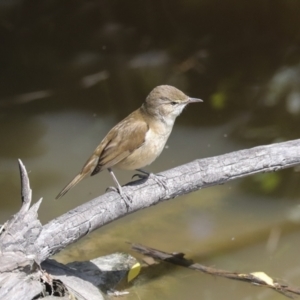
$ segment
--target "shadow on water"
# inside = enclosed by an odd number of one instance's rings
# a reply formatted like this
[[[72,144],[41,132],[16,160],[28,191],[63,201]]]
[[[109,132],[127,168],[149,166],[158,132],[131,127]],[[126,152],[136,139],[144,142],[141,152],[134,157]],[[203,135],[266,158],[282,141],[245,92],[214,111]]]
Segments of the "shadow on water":
[[[18,0],[0,2],[1,21],[0,26],[0,141],[0,197],[1,201],[0,224],[16,211],[19,202],[19,177],[16,159],[21,157],[29,171],[34,198],[45,197],[39,216],[45,222],[102,193],[113,182],[105,172],[81,183],[76,189],[59,202],[52,201],[60,189],[72,178],[107,132],[116,122],[138,107],[152,88],[160,84],[171,84],[181,89],[191,96],[204,99],[204,104],[187,108],[177,121],[172,134],[162,155],[148,170],[156,172],[179,165],[197,158],[211,156],[258,145],[298,138],[300,122],[300,2],[291,0],[237,1],[232,0],[218,1],[149,1],[59,1],[51,0],[39,2]],[[81,260],[116,251],[128,251],[126,240],[139,242],[168,251],[186,252],[190,257],[203,263],[233,270],[250,271],[264,270],[271,275],[295,282],[299,281],[299,269],[294,263],[297,259],[298,227],[299,169],[294,168],[270,174],[259,174],[219,187],[214,187],[188,195],[126,217],[100,229],[59,256],[63,260]],[[259,297],[266,299],[284,299],[274,293],[222,279],[217,279],[167,266],[158,266],[143,274],[132,288],[128,299],[184,299],[247,299]],[[132,175],[127,172],[118,172],[117,176],[122,183],[127,183]],[[274,232],[280,233],[274,243]]]

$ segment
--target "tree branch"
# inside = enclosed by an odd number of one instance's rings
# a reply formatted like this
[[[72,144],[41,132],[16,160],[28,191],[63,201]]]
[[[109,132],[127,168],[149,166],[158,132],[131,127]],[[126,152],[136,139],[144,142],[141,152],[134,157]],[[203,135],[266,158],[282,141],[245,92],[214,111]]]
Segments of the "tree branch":
[[[276,171],[280,169],[300,164],[300,140],[286,142],[239,151],[215,157],[198,160],[158,174],[165,184],[160,184],[153,177],[129,183],[123,190],[131,197],[132,201],[131,205],[128,209],[117,192],[109,192],[74,209],[42,226],[38,219],[37,212],[42,199],[30,207],[31,201],[31,192],[27,172],[21,161],[19,161],[22,185],[22,206],[19,212],[15,215],[0,228],[0,282],[6,282],[0,289],[0,299],[20,299],[20,295],[26,294],[26,299],[35,299],[46,292],[47,286],[56,287],[55,283],[60,287],[56,278],[45,272],[40,268],[40,264],[53,254],[99,227],[127,214],[192,191],[218,184],[222,184],[231,180],[260,172]],[[88,299],[99,299],[100,295],[97,289],[93,291],[85,285],[80,287],[74,280],[74,289],[79,299],[85,299],[83,295],[87,289],[92,295]],[[69,288],[61,290],[67,293],[73,293]]]
[[[104,225],[127,214],[150,206],[169,199],[197,190],[215,185],[222,184],[235,179],[240,178],[261,172],[268,172],[275,171],[300,164],[300,140],[294,140],[265,146],[261,146],[245,150],[238,151],[214,157],[196,160],[187,164],[166,171],[159,174],[166,186],[167,190],[152,179],[134,181],[125,186],[122,190],[131,197],[132,201],[131,205],[128,210],[117,192],[109,192],[86,203],[51,221],[43,227],[42,231],[38,238],[35,245],[39,252],[37,256],[39,263],[51,255],[56,253],[68,245],[76,241],[87,234]]]

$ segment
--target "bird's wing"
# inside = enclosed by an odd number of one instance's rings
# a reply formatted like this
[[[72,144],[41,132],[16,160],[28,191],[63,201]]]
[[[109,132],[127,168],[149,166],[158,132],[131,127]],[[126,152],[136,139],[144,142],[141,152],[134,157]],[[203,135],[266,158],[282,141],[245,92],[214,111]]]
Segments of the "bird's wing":
[[[135,111],[112,129],[102,141],[87,161],[78,175],[57,195],[56,199],[60,198],[87,175],[94,175],[104,169],[110,168],[127,157],[136,149],[142,146],[145,140],[145,136],[149,128],[143,118]]]
[[[90,160],[94,161],[93,155],[97,155],[99,158],[97,164],[94,169],[91,175],[95,175],[102,170],[112,167],[127,157],[136,149],[137,149],[143,145],[145,141],[145,136],[149,128],[147,123],[143,119],[132,121],[132,115],[131,115],[115,126],[107,135],[104,139],[96,149]],[[90,165],[89,160],[85,165]]]

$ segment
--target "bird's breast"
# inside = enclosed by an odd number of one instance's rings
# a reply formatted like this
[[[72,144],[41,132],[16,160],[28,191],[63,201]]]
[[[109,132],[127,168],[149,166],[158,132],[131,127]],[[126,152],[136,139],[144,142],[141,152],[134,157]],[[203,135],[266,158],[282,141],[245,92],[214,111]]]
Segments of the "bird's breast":
[[[116,165],[115,167],[122,169],[131,170],[139,169],[144,167],[152,163],[161,153],[163,149],[172,130],[173,129],[165,126],[156,126],[149,129],[146,134],[145,141],[142,146],[133,151],[128,157]]]

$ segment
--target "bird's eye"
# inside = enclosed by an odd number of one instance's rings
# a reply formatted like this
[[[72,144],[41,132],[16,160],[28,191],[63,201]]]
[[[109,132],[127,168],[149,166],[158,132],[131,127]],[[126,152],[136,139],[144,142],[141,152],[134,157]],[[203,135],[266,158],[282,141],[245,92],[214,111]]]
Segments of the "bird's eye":
[[[177,102],[173,101],[172,100],[171,105],[173,105],[173,106],[177,104]]]

